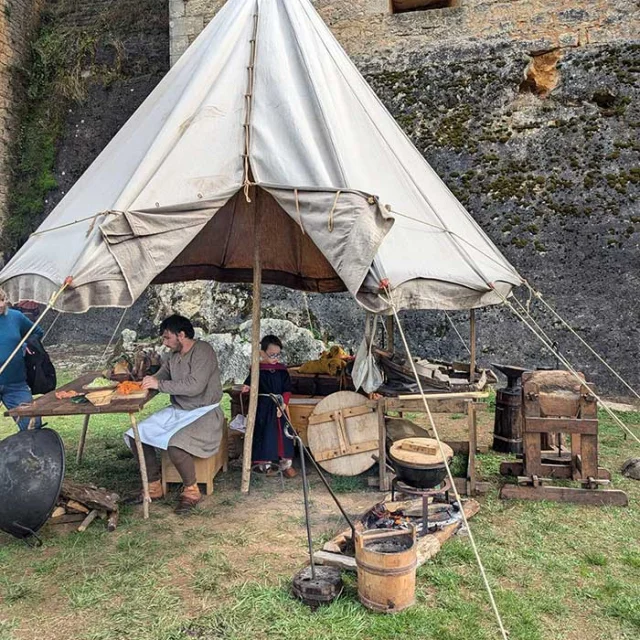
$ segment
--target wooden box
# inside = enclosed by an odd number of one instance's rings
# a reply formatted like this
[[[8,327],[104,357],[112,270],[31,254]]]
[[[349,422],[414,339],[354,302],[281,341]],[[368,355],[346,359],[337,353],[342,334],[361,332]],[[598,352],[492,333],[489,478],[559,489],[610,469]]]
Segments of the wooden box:
[[[196,483],[205,485],[205,496],[213,492],[213,479],[221,469],[226,473],[228,462],[228,430],[226,420],[223,429],[223,436],[218,452],[209,458],[200,458],[194,457],[196,476]],[[167,490],[167,485],[174,483],[182,483],[182,480],[177,470],[169,458],[167,451],[163,451],[161,464],[162,472],[162,483],[163,491],[166,496]]]

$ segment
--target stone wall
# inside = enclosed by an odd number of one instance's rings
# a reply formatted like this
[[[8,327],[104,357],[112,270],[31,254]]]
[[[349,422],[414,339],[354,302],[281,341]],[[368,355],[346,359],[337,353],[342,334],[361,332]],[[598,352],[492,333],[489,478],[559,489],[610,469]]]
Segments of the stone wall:
[[[7,211],[11,174],[11,165],[19,123],[20,110],[24,96],[24,67],[28,63],[31,39],[38,22],[39,14],[45,0],[0,0],[0,230]]]
[[[346,51],[353,56],[383,54],[390,57],[399,50],[418,49],[461,41],[502,39],[528,42],[531,50],[543,50],[561,46],[608,43],[616,40],[638,38],[638,2],[634,0],[584,0],[578,3],[573,0],[461,0],[454,7],[393,14],[389,12],[389,0],[315,0],[314,5]],[[225,0],[169,0],[170,14],[171,64],[174,63],[225,2]]]

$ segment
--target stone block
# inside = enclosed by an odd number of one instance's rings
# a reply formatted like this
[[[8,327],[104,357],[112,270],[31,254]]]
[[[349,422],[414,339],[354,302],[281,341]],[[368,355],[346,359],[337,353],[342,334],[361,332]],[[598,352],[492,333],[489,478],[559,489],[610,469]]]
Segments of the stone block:
[[[170,21],[170,33],[172,38],[179,38],[184,36],[195,35],[199,34],[204,29],[204,18],[201,16],[197,17],[191,17],[177,18]]]
[[[169,0],[169,18],[171,19],[183,17],[185,16],[185,0]]]

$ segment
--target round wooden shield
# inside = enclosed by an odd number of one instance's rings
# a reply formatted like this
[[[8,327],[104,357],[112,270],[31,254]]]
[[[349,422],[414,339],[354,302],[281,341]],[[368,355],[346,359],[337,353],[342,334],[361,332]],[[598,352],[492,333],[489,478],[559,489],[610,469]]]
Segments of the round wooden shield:
[[[355,476],[371,468],[376,462],[371,456],[377,452],[379,447],[377,410],[375,405],[364,396],[350,391],[340,391],[323,398],[309,414],[307,436],[309,448],[318,464],[331,474],[346,476]]]

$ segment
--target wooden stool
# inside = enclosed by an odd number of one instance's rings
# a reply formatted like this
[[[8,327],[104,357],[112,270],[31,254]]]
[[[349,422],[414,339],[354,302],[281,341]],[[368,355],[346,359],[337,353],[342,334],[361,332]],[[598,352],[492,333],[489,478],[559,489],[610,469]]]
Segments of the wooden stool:
[[[227,421],[225,420],[223,425],[222,438],[218,452],[208,458],[202,458],[194,457],[196,477],[196,483],[205,485],[205,496],[213,492],[213,480],[221,468],[224,473],[228,468],[228,456]],[[167,491],[167,485],[173,483],[182,483],[182,480],[177,470],[169,458],[167,451],[162,451],[161,471],[162,473],[162,487],[166,496]]]

